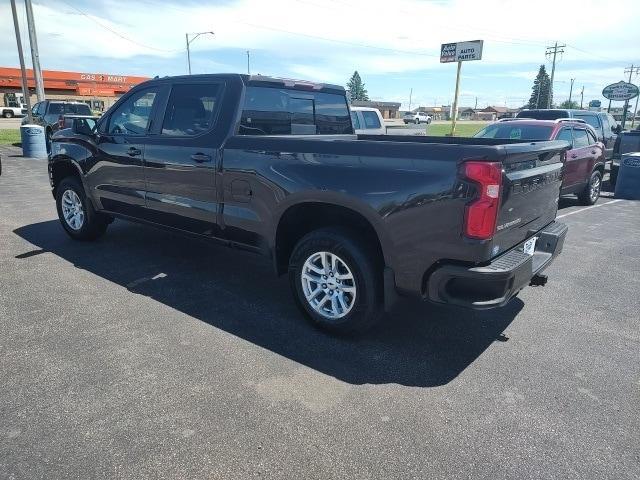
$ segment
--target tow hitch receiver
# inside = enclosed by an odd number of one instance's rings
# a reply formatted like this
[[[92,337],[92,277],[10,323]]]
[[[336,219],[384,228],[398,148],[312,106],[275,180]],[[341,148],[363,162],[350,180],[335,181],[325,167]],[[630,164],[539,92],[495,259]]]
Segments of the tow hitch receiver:
[[[543,274],[537,274],[532,277],[529,285],[532,286],[545,286],[548,280],[548,276]]]

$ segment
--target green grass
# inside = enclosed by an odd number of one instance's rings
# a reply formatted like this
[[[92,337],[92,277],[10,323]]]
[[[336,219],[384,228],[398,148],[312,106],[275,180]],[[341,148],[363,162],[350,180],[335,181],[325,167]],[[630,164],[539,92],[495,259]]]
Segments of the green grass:
[[[457,122],[455,136],[465,137],[469,137],[473,135],[488,123],[486,122],[469,122],[463,121],[461,122]],[[451,130],[451,123],[435,123],[427,126],[427,135],[432,136],[448,136]]]
[[[0,145],[7,145],[20,144],[21,140],[20,135],[20,130],[16,129],[0,129]]]

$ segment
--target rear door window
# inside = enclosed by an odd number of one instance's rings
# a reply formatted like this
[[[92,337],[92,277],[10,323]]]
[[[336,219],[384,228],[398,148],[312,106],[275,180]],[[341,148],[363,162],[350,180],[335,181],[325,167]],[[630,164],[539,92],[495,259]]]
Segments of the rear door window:
[[[308,93],[297,90],[250,86],[246,88],[244,106],[241,118],[239,134],[244,135],[278,135],[301,134],[336,134],[353,133],[352,121],[350,116],[345,96],[320,92],[316,93]]]
[[[173,86],[167,105],[162,126],[161,135],[178,136],[195,136],[210,130],[213,125],[219,102],[219,93],[222,85],[214,83],[198,83],[196,84],[177,84]]]
[[[365,123],[365,128],[370,129],[376,129],[381,127],[380,121],[376,112],[368,111],[362,111],[363,118]]]
[[[64,113],[64,108],[63,104],[59,103],[50,103],[49,106],[48,111],[47,113],[53,115],[51,114],[56,114],[60,115]]]
[[[588,146],[589,144],[589,140],[587,135],[587,131],[584,129],[574,129],[574,148],[583,148]]]

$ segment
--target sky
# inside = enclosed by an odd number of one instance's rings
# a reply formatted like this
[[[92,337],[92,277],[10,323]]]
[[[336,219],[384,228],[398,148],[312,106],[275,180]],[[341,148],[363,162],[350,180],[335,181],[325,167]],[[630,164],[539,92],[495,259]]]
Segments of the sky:
[[[521,106],[530,98],[532,82],[541,63],[551,70],[551,61],[545,57],[545,47],[558,42],[567,46],[557,60],[554,87],[554,101],[566,101],[574,77],[573,99],[580,100],[580,91],[584,86],[584,105],[595,99],[607,102],[601,95],[602,88],[625,78],[624,69],[632,64],[640,65],[640,1],[502,0],[221,0],[215,1],[167,0],[32,0],[42,69],[125,75],[159,76],[187,74],[185,33],[210,32],[191,42],[192,73],[247,72],[247,49],[250,53],[250,73],[317,81],[345,85],[355,69],[360,73],[371,99],[398,102],[407,110],[411,93],[411,107],[451,104],[455,85],[456,64],[438,62],[441,43],[484,39],[483,59],[462,64],[460,107]],[[0,66],[19,66],[9,1],[1,2],[0,11]],[[31,67],[23,0],[17,0],[20,24],[27,65]],[[631,82],[640,83],[640,77],[634,76]]]

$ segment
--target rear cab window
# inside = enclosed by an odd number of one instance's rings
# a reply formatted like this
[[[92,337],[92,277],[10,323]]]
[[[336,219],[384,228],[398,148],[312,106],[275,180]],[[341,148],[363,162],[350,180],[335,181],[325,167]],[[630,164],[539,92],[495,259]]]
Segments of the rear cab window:
[[[179,83],[173,85],[166,108],[162,125],[161,134],[169,136],[195,136],[208,131],[213,128],[218,108],[222,85],[217,83],[203,83],[185,84]]]
[[[381,125],[378,116],[376,112],[370,111],[362,111],[363,118],[365,123],[365,129],[376,129],[381,128]]]
[[[354,128],[355,129],[361,129],[360,121],[356,111],[351,111],[351,117]]]
[[[245,92],[245,99],[240,124],[239,135],[295,135],[316,134],[320,135],[341,134],[353,134],[353,127],[345,96],[336,94],[320,92],[309,92],[300,90],[284,88],[248,86]]]

